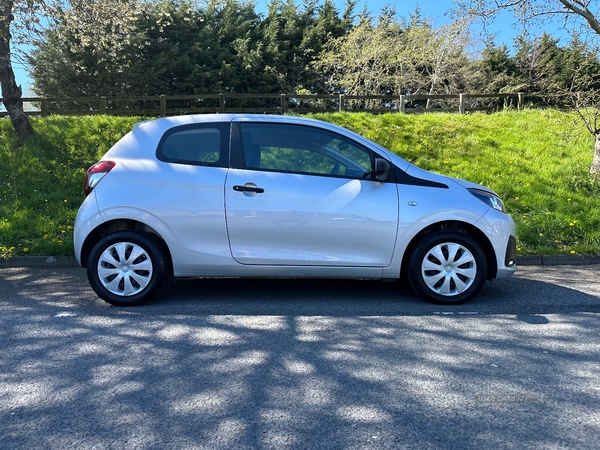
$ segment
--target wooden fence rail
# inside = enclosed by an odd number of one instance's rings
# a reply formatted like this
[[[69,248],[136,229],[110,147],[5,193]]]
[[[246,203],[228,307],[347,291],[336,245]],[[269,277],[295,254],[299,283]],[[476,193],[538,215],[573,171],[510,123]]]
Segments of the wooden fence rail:
[[[289,112],[300,113],[343,111],[358,111],[379,113],[390,112],[406,113],[445,112],[453,111],[462,114],[477,111],[493,111],[509,106],[521,109],[524,105],[525,93],[502,93],[431,95],[340,95],[258,94],[222,94],[172,95],[116,97],[26,97],[22,99],[25,105],[26,114],[36,116],[61,115],[127,115],[164,116],[197,113],[223,113],[234,112],[283,114]],[[8,115],[6,111],[1,110],[0,117]]]

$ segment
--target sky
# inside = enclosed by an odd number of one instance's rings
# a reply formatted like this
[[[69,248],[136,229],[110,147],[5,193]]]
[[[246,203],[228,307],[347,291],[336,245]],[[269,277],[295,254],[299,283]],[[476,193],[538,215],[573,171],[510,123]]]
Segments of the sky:
[[[452,19],[450,10],[454,7],[454,0],[359,0],[356,7],[356,13],[360,13],[366,4],[368,9],[375,17],[387,5],[395,6],[398,17],[409,17],[418,5],[422,16],[431,19],[435,25],[440,26]],[[515,18],[509,13],[503,13],[491,25],[487,26],[485,32],[494,34],[494,42],[498,45],[505,43],[510,48],[515,38],[521,33],[522,29]],[[18,84],[23,87],[23,96],[32,96],[29,86],[31,81],[24,67],[13,61],[13,66]],[[557,37],[566,38],[566,33],[555,23],[544,21],[545,31]],[[268,0],[257,0],[257,12],[266,14]],[[476,25],[472,30],[475,37],[481,37],[481,42],[484,43],[484,32],[481,27]],[[343,12],[346,4],[345,0],[333,0],[339,12]],[[538,30],[528,30],[535,35],[540,34]],[[302,0],[297,0],[299,4]]]
[[[432,20],[435,25],[439,26],[452,20],[452,11],[455,7],[454,0],[369,0],[359,0],[356,8],[357,12],[362,11],[364,4],[368,5],[367,9],[375,15],[386,5],[395,6],[398,17],[409,17],[418,6],[422,16]],[[479,25],[474,25],[472,29],[475,38],[480,37],[484,43],[486,33],[493,34],[495,44],[500,45],[504,43],[508,46],[512,46],[514,39],[520,35],[523,29],[516,18],[507,10],[498,15],[494,21],[486,26],[485,30]],[[536,36],[545,31],[557,37],[565,38],[567,34],[561,29],[558,22],[545,19],[544,24],[545,30],[531,28],[527,31]],[[343,10],[346,0],[333,0],[339,9]]]

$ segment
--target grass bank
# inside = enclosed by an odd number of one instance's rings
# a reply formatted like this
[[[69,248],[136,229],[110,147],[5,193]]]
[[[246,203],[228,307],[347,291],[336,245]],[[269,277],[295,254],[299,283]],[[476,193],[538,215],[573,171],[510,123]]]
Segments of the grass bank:
[[[518,226],[518,245],[520,255],[575,253],[600,255],[600,183],[587,174],[593,152],[593,140],[575,115],[549,110],[509,111],[488,115],[427,114],[423,115],[320,114],[313,117],[339,124],[366,136],[425,169],[484,184],[500,194]],[[85,171],[140,118],[102,117],[73,118],[57,117],[32,119],[36,134],[19,149],[8,120],[0,120],[0,257],[28,254],[37,255],[72,255],[72,226],[77,209],[83,198],[82,186]]]
[[[97,160],[140,119],[136,118],[100,117],[63,117],[31,118],[36,134],[19,147],[8,119],[0,119],[0,257],[7,258],[18,255],[51,255],[56,256],[73,255],[73,224],[77,210],[83,199],[83,182],[86,169]]]

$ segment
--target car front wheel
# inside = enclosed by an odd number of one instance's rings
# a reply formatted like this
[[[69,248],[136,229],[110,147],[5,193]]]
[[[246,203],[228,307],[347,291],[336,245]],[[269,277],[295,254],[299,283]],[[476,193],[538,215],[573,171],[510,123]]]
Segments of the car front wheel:
[[[162,286],[166,278],[165,258],[160,248],[147,236],[134,232],[125,231],[112,234],[99,241],[92,251],[87,266],[88,278],[91,286],[98,296],[109,303],[119,306],[130,306],[139,305],[149,300]]]
[[[417,245],[409,259],[408,272],[408,281],[414,291],[426,300],[442,304],[457,304],[466,302],[476,296],[483,286],[487,276],[487,260],[481,246],[471,237],[463,233],[452,231],[438,231],[425,236]]]

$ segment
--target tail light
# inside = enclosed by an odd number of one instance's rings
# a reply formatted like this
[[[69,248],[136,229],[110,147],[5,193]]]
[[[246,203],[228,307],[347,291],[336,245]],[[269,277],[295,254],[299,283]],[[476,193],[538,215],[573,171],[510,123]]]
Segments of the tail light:
[[[86,174],[84,188],[85,196],[88,196],[97,184],[101,181],[103,177],[113,169],[116,163],[112,161],[100,161],[92,166],[88,169]]]

